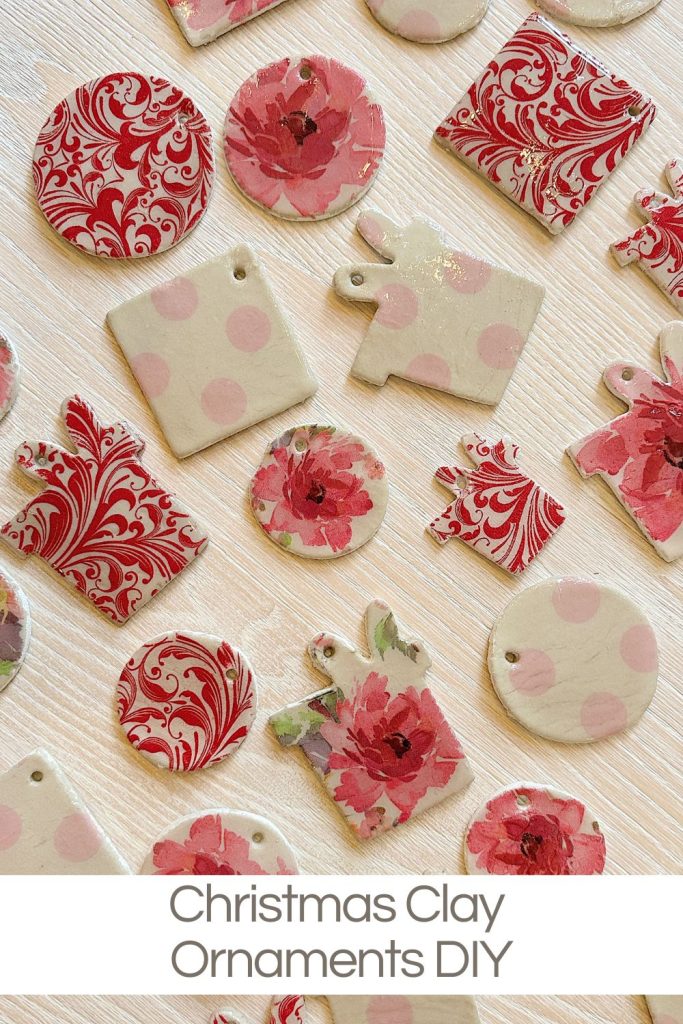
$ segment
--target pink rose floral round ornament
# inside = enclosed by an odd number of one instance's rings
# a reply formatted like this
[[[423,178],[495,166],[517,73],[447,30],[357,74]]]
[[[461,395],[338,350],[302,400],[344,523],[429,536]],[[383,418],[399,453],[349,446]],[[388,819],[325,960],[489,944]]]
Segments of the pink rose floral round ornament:
[[[19,374],[20,370],[18,360],[14,348],[9,340],[0,334],[0,421],[9,412],[14,403],[18,389]]]
[[[255,517],[267,535],[282,548],[302,556],[314,558],[333,558],[349,553],[366,543],[377,532],[386,512],[388,493],[385,469],[375,452],[360,438],[331,426],[309,425],[291,429],[272,442],[251,481],[250,500]]]
[[[337,215],[358,201],[370,187],[378,171],[384,152],[386,137],[383,110],[370,96],[363,76],[334,59],[316,55],[296,59],[287,57],[259,70],[241,86],[230,105],[224,127],[224,149],[229,170],[242,193],[272,214],[292,220],[318,220]]]
[[[84,83],[55,107],[39,133],[34,152],[33,173],[37,202],[50,225],[67,241],[88,254],[115,259],[146,256],[171,248],[196,226],[206,210],[214,178],[211,126],[186,93],[163,78],[134,72],[116,72]]]
[[[582,801],[549,786],[523,782],[496,793],[474,815],[465,837],[465,861],[469,874],[542,875],[583,875],[602,874],[605,866],[606,852],[604,837],[594,816]]]
[[[243,654],[220,638],[198,633],[169,632],[153,639],[141,646],[123,668],[117,690],[118,715],[127,740],[144,756],[160,767],[173,771],[195,771],[217,764],[240,746],[252,725],[256,712],[256,689],[251,669]]]

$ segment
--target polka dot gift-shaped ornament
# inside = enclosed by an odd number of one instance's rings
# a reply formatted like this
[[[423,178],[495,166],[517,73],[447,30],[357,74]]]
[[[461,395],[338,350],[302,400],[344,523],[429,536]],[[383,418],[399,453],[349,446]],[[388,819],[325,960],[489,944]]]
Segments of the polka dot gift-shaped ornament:
[[[367,5],[379,23],[395,34],[419,43],[436,43],[448,40],[468,31],[481,21],[489,7],[489,0],[366,0]]]
[[[661,0],[536,0],[538,6],[550,15],[574,24],[592,27],[604,27],[625,24],[653,9]]]
[[[382,160],[385,146],[385,126],[382,108],[374,101],[362,76],[337,60],[318,55],[295,58],[287,57],[259,70],[243,84],[231,102],[224,125],[224,149],[229,170],[242,193],[272,214],[292,220],[320,220],[340,213],[359,200],[372,185]]]
[[[497,621],[490,638],[488,664],[495,690],[509,714],[532,732],[555,741],[573,743],[593,742],[627,729],[638,721],[654,697],[658,671],[658,653],[655,635],[649,621],[630,598],[611,587],[587,579],[567,578],[545,581],[527,589],[513,599]]]

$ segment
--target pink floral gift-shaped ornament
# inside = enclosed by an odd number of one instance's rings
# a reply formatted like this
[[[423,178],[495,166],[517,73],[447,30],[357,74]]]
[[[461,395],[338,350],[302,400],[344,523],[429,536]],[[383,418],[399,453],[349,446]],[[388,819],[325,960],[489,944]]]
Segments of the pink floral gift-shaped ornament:
[[[166,0],[180,28],[188,42],[193,46],[200,46],[212,41],[235,28],[283,2],[283,0]]]
[[[307,648],[315,665],[332,679],[333,685],[279,711],[269,720],[282,746],[300,746],[354,831],[364,839],[397,826],[469,785],[473,777],[464,751],[423,679],[432,662],[420,641],[403,639],[400,628],[387,605],[375,600],[366,610],[366,631],[371,654],[368,659],[340,638],[322,633]]]

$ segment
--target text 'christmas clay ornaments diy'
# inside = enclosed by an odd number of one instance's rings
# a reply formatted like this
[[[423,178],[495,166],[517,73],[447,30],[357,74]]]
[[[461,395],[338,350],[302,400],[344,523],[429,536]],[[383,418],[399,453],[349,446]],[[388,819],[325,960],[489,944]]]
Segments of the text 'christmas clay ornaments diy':
[[[266,819],[253,814],[223,809],[209,809],[198,815],[189,815],[179,820],[153,847],[141,869],[141,874],[176,875],[210,875],[219,874],[242,875],[290,875],[298,873],[293,851],[281,832]]]
[[[188,42],[193,46],[200,46],[212,41],[227,32],[280,4],[284,0],[166,0],[180,28]]]
[[[138,751],[160,767],[173,771],[195,771],[218,763],[238,748],[246,737],[256,715],[256,690],[251,668],[242,654],[223,640],[205,634],[172,632],[157,637],[140,647],[127,663],[121,675],[117,690],[118,714],[127,739]]]
[[[3,539],[21,554],[37,554],[115,623],[123,623],[184,569],[205,547],[207,538],[185,507],[155,481],[139,460],[145,444],[125,422],[103,427],[90,406],[76,395],[64,403],[62,414],[76,454],[46,442],[26,442],[17,449],[16,458],[21,469],[45,486],[41,493],[30,501],[0,532]]]
[[[330,558],[347,554],[370,540],[381,524],[387,507],[388,491],[384,467],[374,451],[358,437],[331,426],[312,425],[293,428],[272,442],[251,482],[250,499],[255,517],[268,536],[283,549],[305,557]]]
[[[604,27],[625,24],[644,14],[656,6],[661,0],[536,0],[537,5],[549,14],[571,23],[591,27]]]
[[[432,662],[419,641],[405,640],[390,609],[377,600],[366,609],[366,630],[371,657],[366,658],[342,639],[329,634],[319,634],[307,648],[315,666],[331,677],[333,685],[285,708],[271,717],[271,726],[283,747],[300,746],[353,830],[363,840],[401,824],[467,786],[473,776],[461,746],[423,679]]]
[[[391,374],[475,401],[493,405],[501,399],[538,313],[545,289],[519,276],[455,248],[445,238],[441,230],[423,219],[413,220],[405,230],[374,210],[358,217],[357,230],[389,264],[357,264],[341,268],[334,277],[335,290],[345,298],[375,303],[378,308],[353,365],[353,375],[381,386]]]
[[[683,162],[674,159],[667,167],[667,175],[674,197],[655,191],[640,191],[635,198],[635,202],[648,222],[626,239],[612,244],[611,250],[621,267],[635,262],[669,298],[679,312],[683,314]]]
[[[90,255],[114,258],[142,257],[170,249],[197,225],[207,208],[214,177],[211,127],[191,99],[165,79],[132,72],[110,74],[83,84],[56,107],[40,131],[32,160],[36,198],[48,222],[64,239]]]
[[[463,446],[476,466],[475,470],[444,466],[437,469],[436,478],[457,497],[429,526],[429,532],[441,545],[456,537],[511,574],[521,574],[536,557],[565,520],[564,508],[519,468],[517,461],[519,447],[506,436],[495,442],[473,433],[462,437]]]
[[[243,245],[127,302],[108,314],[109,324],[176,457],[185,457],[308,398],[318,386],[272,292],[259,262],[249,248]]]
[[[548,786],[522,782],[498,792],[474,814],[465,837],[465,862],[468,873],[480,875],[583,875],[602,874],[605,866],[606,852],[605,841],[597,821],[584,803],[568,794]]]
[[[472,85],[435,132],[437,141],[486,178],[509,198],[541,222],[552,235],[563,231],[584,207],[655,118],[655,105],[642,93],[606,70],[603,65],[541,15],[532,14]]]
[[[648,1009],[652,1018],[653,1024],[683,1024],[683,996],[679,995],[651,995],[645,997],[647,1002]]]
[[[17,395],[20,369],[17,357],[14,348],[9,340],[0,334],[0,421],[9,412],[13,405]]]
[[[471,996],[387,995],[329,995],[328,999],[335,1024],[479,1024],[479,1018],[475,1002]]]
[[[392,32],[407,39],[422,43],[436,43],[446,41],[468,31],[481,21],[489,6],[489,0],[366,0],[367,5],[379,23]]]
[[[608,389],[628,405],[628,411],[566,449],[583,477],[600,475],[663,559],[673,561],[683,555],[683,321],[668,324],[660,334],[660,348],[664,379],[634,364],[616,363],[609,366],[602,377]]]
[[[56,761],[44,751],[37,750],[0,777],[0,874],[24,875],[37,874],[129,874],[129,869],[92,816]]]
[[[244,83],[230,104],[224,127],[225,154],[230,172],[242,193],[269,212],[289,220],[317,220],[337,215],[359,200],[372,184],[380,166],[385,146],[385,127],[382,109],[371,97],[361,75],[336,60],[317,55],[295,59],[289,57],[261,69]]]
[[[30,612],[27,600],[18,585],[3,572],[0,572],[0,692],[10,683],[22,666],[28,649],[31,630]]]
[[[526,728],[543,737],[560,742],[585,743],[618,733],[636,723],[650,704],[657,684],[658,652],[655,635],[649,621],[629,597],[612,588],[587,579],[564,578],[547,580],[526,590],[512,600],[498,620],[491,634],[488,658],[489,669],[496,692],[509,714]]]

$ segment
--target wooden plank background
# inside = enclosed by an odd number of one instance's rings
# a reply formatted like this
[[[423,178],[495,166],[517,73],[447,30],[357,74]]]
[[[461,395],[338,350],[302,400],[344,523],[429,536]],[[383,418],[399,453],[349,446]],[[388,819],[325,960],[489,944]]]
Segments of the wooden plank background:
[[[662,186],[662,170],[680,144],[681,24],[670,0],[625,28],[570,32],[653,97],[660,111],[650,131],[574,225],[556,239],[431,141],[432,129],[533,7],[529,0],[495,0],[481,26],[450,44],[422,47],[388,35],[359,0],[293,0],[200,50],[189,48],[162,1],[5,0],[0,70],[1,328],[16,342],[25,371],[17,406],[0,426],[1,516],[10,517],[36,489],[12,464],[14,447],[27,437],[65,441],[57,413],[64,397],[79,390],[105,418],[127,417],[147,439],[146,464],[210,526],[211,545],[199,561],[123,629],[114,628],[35,559],[24,563],[3,546],[0,561],[22,584],[31,602],[34,624],[31,651],[22,672],[0,698],[0,771],[42,744],[57,756],[135,871],[153,841],[178,815],[219,805],[265,813],[291,838],[303,872],[461,872],[463,831],[471,813],[494,789],[519,778],[552,782],[590,801],[606,835],[610,873],[661,873],[681,870],[681,567],[661,562],[600,481],[582,482],[562,449],[623,409],[600,383],[601,371],[612,359],[635,359],[657,373],[656,336],[675,310],[635,268],[617,269],[607,244],[625,235],[638,223],[629,203],[636,188]],[[361,846],[352,837],[299,755],[278,749],[266,726],[267,714],[322,684],[303,654],[307,641],[323,627],[357,639],[366,602],[382,597],[427,646],[433,658],[431,685],[469,753],[476,777],[468,791],[395,832]],[[116,263],[84,257],[53,234],[32,201],[31,150],[38,130],[52,107],[80,81],[119,68],[161,73],[185,88],[205,112],[216,133],[217,179],[209,211],[197,230],[175,249],[156,258]],[[109,308],[246,240],[258,250],[322,386],[310,402],[182,462],[174,460],[104,321]],[[371,312],[338,299],[331,290],[332,273],[342,263],[370,255],[354,230],[357,213],[371,204],[403,221],[420,212],[441,223],[458,243],[546,283],[547,294],[540,318],[502,403],[492,410],[393,379],[379,390],[350,378],[349,369]],[[567,573],[590,576],[625,588],[650,615],[661,646],[661,676],[655,700],[642,721],[629,733],[589,746],[563,746],[539,740],[508,720],[492,690],[484,662],[490,626],[514,594],[536,581]],[[244,200],[232,184],[217,142],[228,102],[245,77],[274,58],[306,52],[331,54],[365,72],[386,112],[389,145],[379,179],[361,206],[320,224],[295,224],[276,220]],[[141,642],[172,628],[207,630],[243,648],[254,666],[260,690],[260,715],[246,743],[228,762],[194,777],[169,776],[150,767],[128,747],[115,722],[113,694],[120,668]],[[385,523],[374,540],[352,556],[329,562],[299,561],[268,542],[249,515],[245,488],[267,442],[288,425],[319,419],[349,426],[373,443],[387,465],[392,495]],[[568,522],[520,583],[455,541],[439,551],[423,527],[448,499],[431,474],[455,453],[460,434],[472,430],[511,433],[522,446],[525,467],[567,506]],[[485,1000],[485,1023],[644,1021],[644,1010],[636,1001]],[[47,1021],[57,1005],[61,1021],[109,1020],[108,1004],[4,1001],[13,1021]],[[164,1016],[158,1001],[114,1001],[119,1021],[150,1022]],[[168,1020],[203,1020],[207,1014],[191,1000],[169,1002]]]

